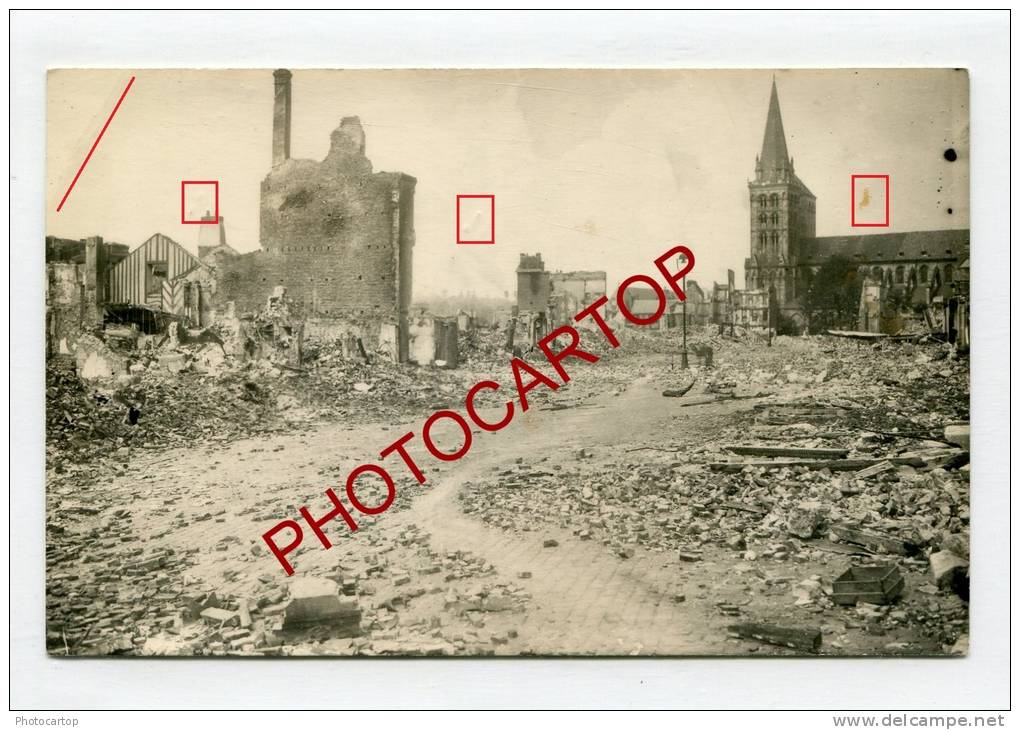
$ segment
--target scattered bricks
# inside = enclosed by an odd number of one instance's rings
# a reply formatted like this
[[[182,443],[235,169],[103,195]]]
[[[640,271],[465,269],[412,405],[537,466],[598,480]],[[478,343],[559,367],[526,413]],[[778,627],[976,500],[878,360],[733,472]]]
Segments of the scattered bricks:
[[[204,622],[212,626],[218,626],[228,625],[228,623],[238,623],[239,617],[233,612],[218,608],[208,608],[201,611],[200,616]]]
[[[553,539],[545,539],[543,543],[543,548],[550,548],[557,547],[559,544],[557,540]]]
[[[337,582],[323,578],[300,578],[292,581],[290,588],[291,599],[286,608],[284,630],[298,629],[316,625],[329,625],[335,629],[334,636],[343,637],[361,636],[361,621],[362,613],[355,600],[348,598],[340,599]]]
[[[806,501],[798,504],[791,512],[787,520],[787,529],[790,534],[805,539],[815,538],[824,522],[825,516],[825,509],[821,503],[816,501]]]
[[[141,574],[150,572],[165,565],[167,559],[166,555],[161,554],[152,556],[134,563],[128,566],[128,571],[132,574]]]
[[[701,560],[701,556],[700,553],[680,551],[678,554],[678,559],[682,562],[697,562]]]
[[[518,572],[517,577],[521,579],[527,579],[532,577],[532,573],[529,571],[522,571]]]

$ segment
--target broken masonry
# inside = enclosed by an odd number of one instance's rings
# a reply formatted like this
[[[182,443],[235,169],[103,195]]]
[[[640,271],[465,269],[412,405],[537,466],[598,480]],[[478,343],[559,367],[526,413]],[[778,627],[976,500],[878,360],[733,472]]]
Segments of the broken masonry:
[[[499,384],[488,379],[475,384],[466,394],[465,410],[471,423],[455,410],[441,410],[433,413],[422,425],[421,439],[429,453],[438,461],[457,461],[469,452],[472,444],[471,422],[484,431],[499,432],[512,421],[516,410],[513,399],[505,402],[505,416],[495,423],[482,419],[473,400],[482,389],[499,390]],[[372,463],[360,464],[348,474],[344,488],[347,499],[355,512],[372,516],[382,514],[394,503],[396,488],[393,478],[385,467]],[[629,322],[641,326],[655,323],[666,310],[666,294],[662,286],[649,275],[631,275],[620,284],[615,296],[620,310]],[[598,362],[599,357],[580,348],[580,335],[573,326],[563,325],[546,334],[537,345],[564,385],[571,379],[562,361],[574,358],[590,363]],[[305,531],[296,519],[285,519],[263,534],[262,538],[289,576],[295,571],[286,556],[302,543]],[[324,548],[331,549],[332,543],[322,527],[339,517],[353,533],[359,527],[351,511],[332,488],[326,488],[325,493],[333,508],[323,517],[314,518],[306,505],[299,510],[302,519]],[[679,299],[684,300],[686,295],[678,283],[694,266],[694,255],[687,246],[677,245],[655,259],[656,268]],[[521,413],[529,409],[527,393],[542,385],[554,391],[562,385],[516,356],[510,362]],[[649,285],[660,303],[654,312],[638,318],[627,306],[625,296],[628,288],[638,282]],[[424,485],[427,476],[407,451],[406,444],[416,437],[411,430],[380,451],[380,458],[385,459],[395,452],[417,482]],[[573,316],[576,323],[590,317],[612,349],[621,344],[599,310],[609,299],[603,295]],[[432,437],[432,430],[440,420],[453,421],[463,433],[463,442],[453,453],[440,450]],[[378,505],[365,505],[358,496],[356,486],[360,477],[372,475],[385,485],[386,496]],[[686,264],[680,271],[671,272],[666,265],[679,254],[685,256]],[[281,547],[275,539],[283,531],[290,531],[291,541]],[[570,342],[556,353],[551,344],[562,337],[568,337]]]

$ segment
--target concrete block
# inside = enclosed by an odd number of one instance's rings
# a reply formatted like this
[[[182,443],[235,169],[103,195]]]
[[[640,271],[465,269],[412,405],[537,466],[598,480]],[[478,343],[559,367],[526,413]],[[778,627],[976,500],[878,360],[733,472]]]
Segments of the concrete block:
[[[290,586],[290,601],[286,607],[284,626],[285,630],[296,629],[316,625],[331,625],[340,631],[339,636],[359,636],[361,632],[360,624],[362,613],[355,599],[340,596],[338,583],[328,578],[309,578],[294,579]]]

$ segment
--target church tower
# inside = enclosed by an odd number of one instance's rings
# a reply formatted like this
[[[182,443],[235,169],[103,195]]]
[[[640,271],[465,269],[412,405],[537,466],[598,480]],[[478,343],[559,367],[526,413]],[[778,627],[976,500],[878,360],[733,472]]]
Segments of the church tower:
[[[774,289],[779,307],[792,308],[805,283],[798,280],[796,273],[801,240],[815,237],[815,197],[794,172],[793,160],[788,153],[775,80],[773,79],[761,153],[756,158],[754,180],[749,182],[750,208],[750,256],[745,262],[745,286],[749,289]]]

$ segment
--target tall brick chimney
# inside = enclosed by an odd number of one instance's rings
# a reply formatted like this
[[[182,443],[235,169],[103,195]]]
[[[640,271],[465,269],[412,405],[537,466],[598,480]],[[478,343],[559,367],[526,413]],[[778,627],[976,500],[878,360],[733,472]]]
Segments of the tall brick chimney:
[[[271,164],[275,167],[290,158],[291,108],[291,72],[285,69],[277,69],[274,73],[274,101],[273,124],[273,159]]]

